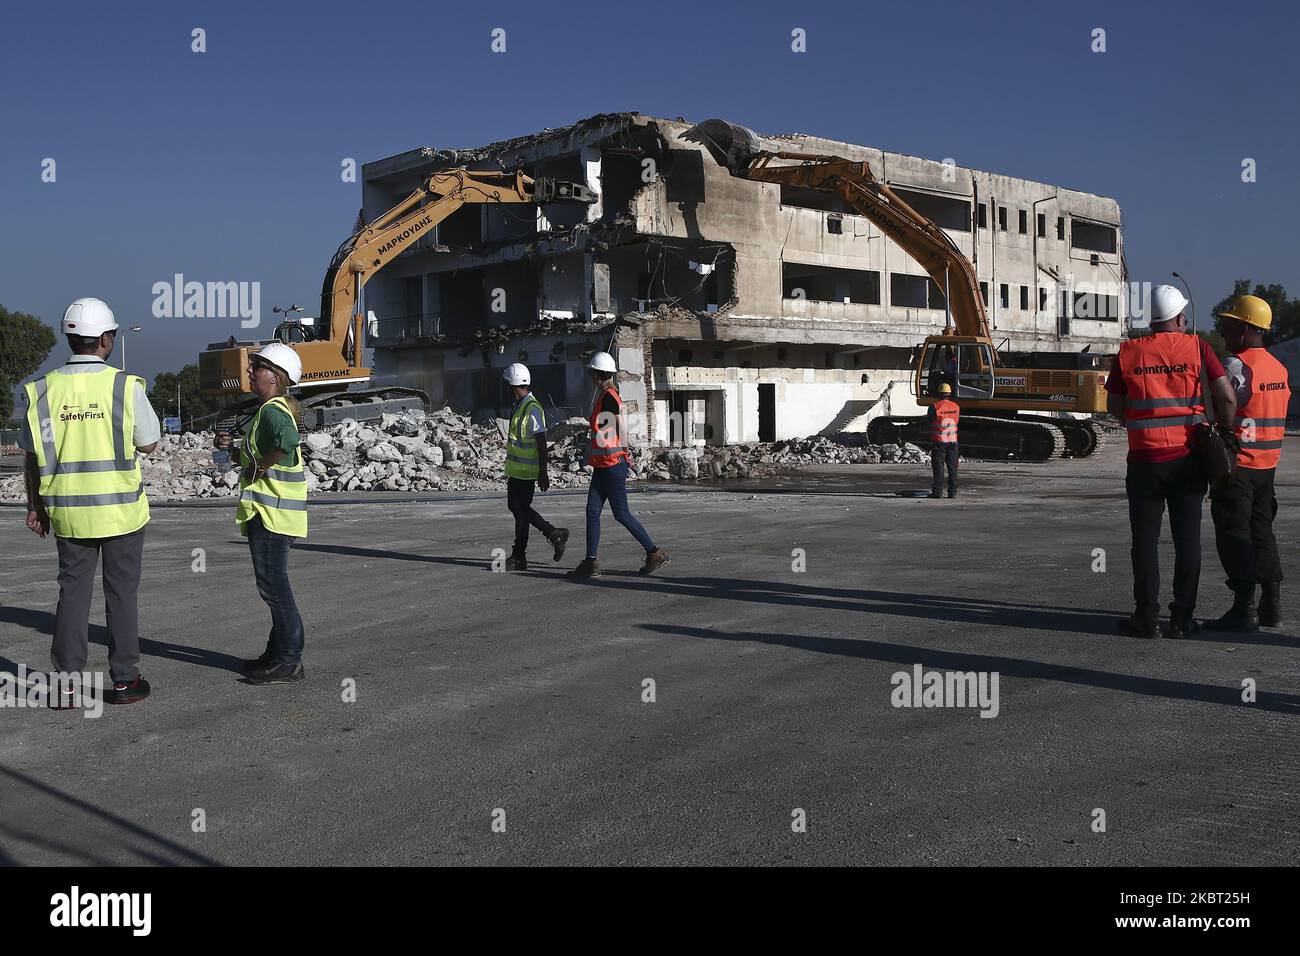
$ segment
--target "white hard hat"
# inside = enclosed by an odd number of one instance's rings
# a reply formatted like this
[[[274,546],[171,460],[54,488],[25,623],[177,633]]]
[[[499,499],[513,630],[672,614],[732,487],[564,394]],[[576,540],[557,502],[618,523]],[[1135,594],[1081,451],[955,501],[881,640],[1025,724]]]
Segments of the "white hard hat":
[[[68,307],[62,320],[61,331],[65,334],[72,334],[95,339],[105,332],[116,330],[118,326],[113,313],[106,303],[97,298],[85,297],[76,300]]]
[[[1176,318],[1187,306],[1188,300],[1178,288],[1167,284],[1156,286],[1152,293],[1151,304],[1151,322],[1160,322]]]
[[[503,376],[504,380],[510,385],[515,386],[525,386],[530,384],[530,372],[527,366],[521,363],[513,363],[505,369]]]
[[[287,345],[280,343],[271,343],[264,346],[253,355],[285,372],[292,384],[296,385],[300,382],[302,371],[302,365],[300,357],[294,349]]]
[[[594,353],[588,361],[587,368],[603,372],[612,373],[617,371],[616,365],[614,360],[610,354],[602,351]]]

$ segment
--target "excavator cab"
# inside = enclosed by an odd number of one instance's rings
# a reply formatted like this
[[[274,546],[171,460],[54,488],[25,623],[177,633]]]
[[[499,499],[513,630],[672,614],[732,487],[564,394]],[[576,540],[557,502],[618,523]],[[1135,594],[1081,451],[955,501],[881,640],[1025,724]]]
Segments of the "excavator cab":
[[[916,370],[915,391],[918,403],[929,405],[939,400],[939,386],[946,383],[952,387],[952,398],[960,404],[963,400],[992,398],[995,390],[994,357],[992,343],[982,338],[951,335],[930,336],[925,340]]]

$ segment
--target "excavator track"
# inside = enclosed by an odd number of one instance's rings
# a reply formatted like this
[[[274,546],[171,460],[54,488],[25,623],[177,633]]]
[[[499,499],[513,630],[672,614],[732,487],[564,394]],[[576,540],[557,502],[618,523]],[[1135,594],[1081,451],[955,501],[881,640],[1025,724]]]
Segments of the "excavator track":
[[[980,460],[1045,462],[1064,455],[1067,445],[1065,432],[1055,420],[1033,417],[1015,418],[963,415],[960,420],[959,443],[963,457]],[[928,421],[923,417],[905,417],[881,416],[868,424],[868,440],[875,444],[906,441],[927,449],[932,446]]]
[[[309,430],[327,428],[348,418],[364,421],[378,420],[383,414],[397,414],[405,410],[419,408],[427,412],[431,404],[429,397],[424,391],[410,387],[391,386],[355,391],[331,391],[299,398],[303,427]]]

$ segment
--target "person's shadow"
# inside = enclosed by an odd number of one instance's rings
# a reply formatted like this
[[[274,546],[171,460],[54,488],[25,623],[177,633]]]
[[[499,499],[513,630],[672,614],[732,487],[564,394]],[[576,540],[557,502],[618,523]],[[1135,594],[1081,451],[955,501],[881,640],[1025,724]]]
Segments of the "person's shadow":
[[[142,656],[150,656],[232,672],[240,673],[241,658],[218,651],[141,637],[140,646]],[[0,607],[0,623],[8,623],[33,630],[46,635],[53,635],[56,615],[48,611],[6,605]],[[88,634],[89,642],[106,648],[108,644],[108,629],[102,625],[90,624]],[[6,657],[0,657],[0,668],[12,674],[17,674],[17,665]],[[32,670],[46,670],[43,666]]]

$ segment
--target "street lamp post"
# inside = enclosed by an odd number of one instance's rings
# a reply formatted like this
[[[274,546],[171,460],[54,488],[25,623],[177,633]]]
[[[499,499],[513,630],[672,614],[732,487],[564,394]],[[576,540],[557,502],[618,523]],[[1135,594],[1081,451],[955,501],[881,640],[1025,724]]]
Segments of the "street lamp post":
[[[123,361],[122,368],[123,372],[127,371],[127,352],[126,348],[127,342],[127,337],[126,332],[138,332],[142,331],[142,327],[138,326],[133,326],[122,333],[122,357]]]

